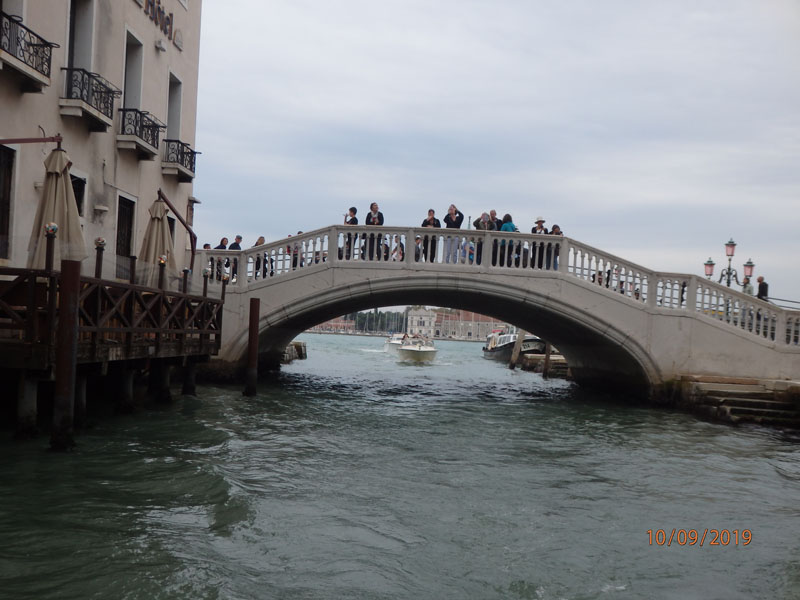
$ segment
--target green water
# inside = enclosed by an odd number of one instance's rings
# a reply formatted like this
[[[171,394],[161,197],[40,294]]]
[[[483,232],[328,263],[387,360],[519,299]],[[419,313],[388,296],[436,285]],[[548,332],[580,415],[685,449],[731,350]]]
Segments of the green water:
[[[403,366],[382,352],[379,338],[305,335],[310,358],[285,368],[278,381],[261,384],[258,398],[244,399],[239,388],[202,387],[197,398],[178,398],[172,407],[102,421],[78,438],[78,452],[59,456],[43,452],[47,439],[0,445],[0,598],[73,599],[83,598],[488,599],[639,599],[787,599],[800,597],[800,448],[798,437],[762,428],[737,428],[702,422],[688,415],[627,405],[612,396],[584,393],[564,381],[549,381],[481,359],[479,344],[442,342],[435,366]],[[751,530],[750,544],[689,546],[649,544],[647,530]]]

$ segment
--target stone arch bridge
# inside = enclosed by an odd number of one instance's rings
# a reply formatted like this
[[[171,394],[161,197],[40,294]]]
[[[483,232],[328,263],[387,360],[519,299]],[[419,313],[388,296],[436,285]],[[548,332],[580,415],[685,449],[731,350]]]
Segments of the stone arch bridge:
[[[551,341],[564,354],[577,381],[584,384],[619,385],[644,391],[686,374],[784,379],[800,378],[800,311],[788,311],[694,275],[655,272],[569,238],[511,233],[358,226],[333,226],[242,251],[199,250],[195,265],[209,265],[209,290],[223,287],[220,280],[226,279],[221,358],[228,361],[243,361],[247,350],[249,298],[261,298],[259,346],[263,364],[277,365],[284,348],[299,332],[340,315],[378,306],[425,304],[470,310],[504,320]]]

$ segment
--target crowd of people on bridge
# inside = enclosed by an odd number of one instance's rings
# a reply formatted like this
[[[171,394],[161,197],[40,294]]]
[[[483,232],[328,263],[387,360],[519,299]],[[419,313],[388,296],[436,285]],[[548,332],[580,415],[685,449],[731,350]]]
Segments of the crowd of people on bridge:
[[[442,258],[438,259],[439,235],[417,235],[414,241],[414,258],[416,262],[434,262],[441,259],[446,264],[462,262],[481,265],[483,258],[483,240],[457,234],[444,236]],[[517,243],[501,239],[492,241],[491,264],[503,266],[525,266],[558,270],[559,244],[532,241],[527,248]],[[339,257],[349,260],[356,257],[356,246],[362,260],[403,261],[405,256],[405,245],[399,235],[361,234],[345,234],[343,248],[338,249]],[[509,213],[500,218],[495,209],[483,213],[471,223],[476,231],[492,231],[518,233],[519,229]],[[460,230],[466,217],[454,204],[450,204],[442,221],[437,217],[434,209],[430,208],[419,226],[425,228]],[[544,218],[538,215],[531,229],[532,235],[565,236],[560,227],[556,223],[548,229]],[[363,224],[370,226],[384,226],[385,220],[377,202],[371,202]],[[255,277],[273,275],[274,260],[266,256],[255,258]],[[304,266],[306,259],[298,241],[287,245],[286,253],[292,256],[292,269]],[[228,238],[224,236],[214,250],[241,250],[242,236],[236,235],[232,244],[228,245]],[[344,225],[359,226],[358,210],[353,205],[344,214]],[[758,276],[756,298],[768,302],[768,285],[762,276]],[[592,275],[592,281],[608,287],[611,281],[611,272]],[[230,269],[231,277],[236,279],[238,272],[238,260],[225,258],[224,267]],[[754,288],[747,276],[743,281],[742,292],[754,296]],[[327,252],[316,250],[312,259],[316,262],[327,260]],[[259,236],[253,247],[265,245],[265,236]],[[216,262],[216,276],[221,277],[221,261]],[[204,244],[203,249],[212,249],[210,244]],[[639,298],[639,290],[635,289],[634,297]]]

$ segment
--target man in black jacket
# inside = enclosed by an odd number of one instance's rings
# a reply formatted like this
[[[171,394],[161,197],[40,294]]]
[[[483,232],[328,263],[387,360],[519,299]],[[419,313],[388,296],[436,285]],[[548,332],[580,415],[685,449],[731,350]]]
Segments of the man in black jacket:
[[[764,276],[760,276],[757,278],[758,286],[758,291],[756,297],[761,300],[768,302],[768,284],[764,280]]]
[[[448,236],[445,241],[445,263],[458,263],[458,253],[460,246],[460,236]],[[449,229],[460,229],[462,223],[464,219],[464,215],[457,208],[453,203],[448,207],[448,213],[444,216],[445,227]]]
[[[435,235],[425,236],[423,244],[423,258],[427,257],[428,262],[434,262],[436,256],[437,244],[437,239]],[[422,222],[421,227],[441,228],[440,220],[435,217],[435,213],[434,209],[429,209],[427,218]]]

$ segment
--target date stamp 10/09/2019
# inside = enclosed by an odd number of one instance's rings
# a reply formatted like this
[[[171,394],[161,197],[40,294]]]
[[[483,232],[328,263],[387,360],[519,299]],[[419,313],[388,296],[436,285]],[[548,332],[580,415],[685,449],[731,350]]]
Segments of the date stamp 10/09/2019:
[[[646,531],[648,538],[648,545],[663,546],[669,547],[674,544],[678,546],[740,546],[747,546],[752,542],[753,536],[750,529],[705,529],[701,530],[695,529],[674,529],[670,530],[660,529],[655,530],[651,529]]]

